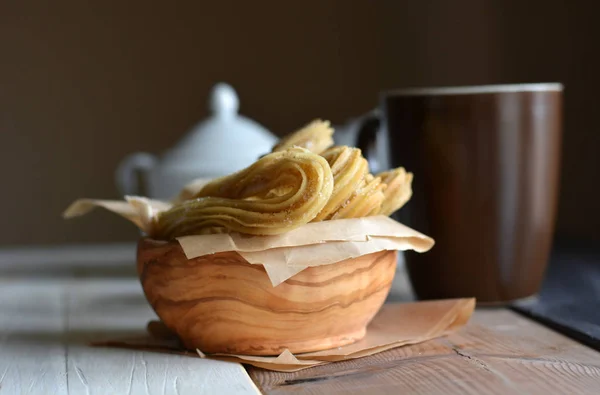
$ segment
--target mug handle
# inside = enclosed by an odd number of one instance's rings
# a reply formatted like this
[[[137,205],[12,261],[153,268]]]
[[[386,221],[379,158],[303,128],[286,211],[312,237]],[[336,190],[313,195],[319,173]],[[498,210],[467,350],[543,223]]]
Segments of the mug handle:
[[[139,185],[137,176],[137,172],[141,170],[148,170],[154,167],[157,161],[156,157],[151,154],[143,152],[137,152],[126,157],[119,165],[116,171],[116,184],[121,194],[126,195],[136,195],[140,193]]]
[[[385,170],[379,147],[378,141],[381,137],[380,134],[382,120],[381,119],[381,114],[379,110],[375,110],[362,117],[358,131],[356,145],[362,151],[363,155],[368,161],[373,173],[378,173]]]

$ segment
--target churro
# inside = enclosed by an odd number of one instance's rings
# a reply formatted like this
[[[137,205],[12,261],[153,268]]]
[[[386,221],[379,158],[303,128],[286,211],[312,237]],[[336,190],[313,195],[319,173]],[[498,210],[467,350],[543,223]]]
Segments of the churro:
[[[247,168],[231,175],[219,178],[207,184],[189,200],[176,205],[157,216],[154,238],[170,239],[186,235],[210,233],[214,229],[224,228],[228,231],[256,235],[272,235],[286,232],[309,222],[324,208],[332,194],[334,182],[330,166],[324,158],[305,149],[296,147],[266,155]]]
[[[413,177],[413,174],[404,170],[403,166],[392,170],[380,173],[376,176],[381,178],[382,182],[387,185],[387,186],[384,192],[384,199],[379,214],[389,216],[406,204],[412,196],[412,190],[411,186]]]
[[[378,215],[385,197],[383,192],[387,185],[382,183],[380,177],[366,177],[363,181],[363,186],[359,187],[343,206],[331,216],[331,219],[356,218]]]
[[[363,182],[364,177],[368,174],[368,162],[362,155],[360,149],[344,146],[336,146],[326,150],[322,155],[328,162],[331,168],[334,180],[334,186],[332,194],[329,200],[323,209],[312,222],[327,220],[345,203],[349,200],[356,190]]]
[[[315,120],[304,127],[281,139],[279,143],[273,147],[273,152],[284,150],[295,146],[305,148],[315,153],[320,154],[334,144],[332,136],[334,132],[330,125],[330,121]]]

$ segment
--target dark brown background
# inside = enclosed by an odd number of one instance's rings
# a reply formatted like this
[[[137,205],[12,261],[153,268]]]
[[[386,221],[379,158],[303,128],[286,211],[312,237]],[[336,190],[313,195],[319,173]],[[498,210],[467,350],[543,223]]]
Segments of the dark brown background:
[[[536,1],[326,1],[293,2],[259,1],[189,2],[181,6],[151,7],[148,2],[52,2],[52,6],[34,2],[2,2],[0,6],[0,159],[2,223],[0,238],[2,245],[116,241],[136,238],[135,229],[107,212],[64,223],[59,214],[77,196],[117,198],[113,180],[114,168],[127,153],[140,150],[158,152],[171,145],[206,113],[206,96],[212,84],[223,79],[236,87],[241,98],[241,111],[280,135],[317,116],[339,122],[373,108],[380,89],[416,86],[558,81],[566,85],[566,116],[562,186],[558,223],[559,236],[600,240],[600,215],[597,209],[600,136],[597,125],[600,62],[597,55],[598,7],[594,2]]]

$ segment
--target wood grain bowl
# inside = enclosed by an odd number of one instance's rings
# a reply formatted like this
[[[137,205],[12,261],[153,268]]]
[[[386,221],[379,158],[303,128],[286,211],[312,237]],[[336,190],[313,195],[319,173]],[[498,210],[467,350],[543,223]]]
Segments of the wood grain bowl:
[[[157,314],[167,327],[177,334],[186,348],[199,349],[204,352],[252,355],[277,355],[287,348],[293,353],[309,352],[342,346],[360,340],[366,334],[366,327],[381,307],[390,289],[395,272],[397,251],[381,251],[329,265],[307,268],[278,286],[273,287],[262,265],[250,264],[234,251],[187,259],[178,242],[163,242],[145,238],[138,243],[137,269],[145,295]]]

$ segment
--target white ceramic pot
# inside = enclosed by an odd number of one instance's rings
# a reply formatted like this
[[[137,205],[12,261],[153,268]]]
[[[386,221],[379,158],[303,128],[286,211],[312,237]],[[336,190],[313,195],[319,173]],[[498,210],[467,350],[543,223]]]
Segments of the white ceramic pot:
[[[239,102],[235,90],[227,84],[220,83],[213,88],[210,99],[211,117],[199,123],[174,147],[163,154],[160,158],[148,153],[140,152],[130,155],[123,160],[116,171],[116,182],[121,193],[125,195],[136,195],[142,192],[137,180],[141,178],[145,194],[151,198],[162,199],[173,198],[186,183],[199,178],[213,178],[233,173],[250,165],[262,155],[269,152],[278,139],[259,124],[238,114]]]

